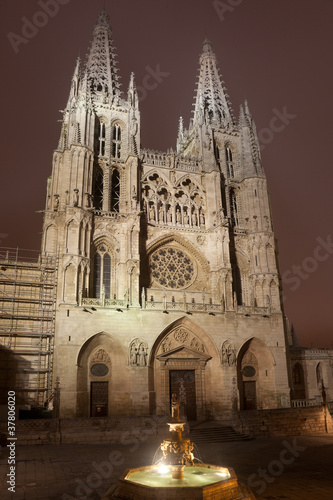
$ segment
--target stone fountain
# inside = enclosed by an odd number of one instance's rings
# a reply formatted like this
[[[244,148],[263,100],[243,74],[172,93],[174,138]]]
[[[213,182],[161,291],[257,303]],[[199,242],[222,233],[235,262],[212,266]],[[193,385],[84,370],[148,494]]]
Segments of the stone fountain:
[[[172,418],[168,424],[171,436],[163,441],[160,446],[162,457],[156,465],[127,470],[120,478],[116,487],[110,487],[103,500],[111,499],[116,500],[213,500],[251,500],[256,499],[251,491],[244,485],[238,482],[237,477],[233,469],[203,463],[195,464],[192,451],[195,445],[189,440],[181,435],[184,429],[185,422],[180,419],[179,412],[179,405],[176,395],[172,395]]]

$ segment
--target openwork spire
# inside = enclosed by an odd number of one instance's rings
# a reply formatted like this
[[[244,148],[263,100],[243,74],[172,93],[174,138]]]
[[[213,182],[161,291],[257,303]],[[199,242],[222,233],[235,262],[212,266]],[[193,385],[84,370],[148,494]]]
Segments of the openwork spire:
[[[210,41],[206,39],[203,44],[202,52],[200,58],[199,78],[195,101],[194,122],[198,122],[204,116],[210,123],[221,126],[233,125],[234,121],[232,115],[231,106],[227,98],[228,96],[225,91],[217,66],[217,60]]]
[[[105,10],[102,10],[99,15],[93,31],[93,37],[87,57],[86,68],[87,77],[92,93],[96,95],[103,94],[112,98],[120,95],[120,84],[118,80],[117,72],[115,51],[113,46],[112,33],[108,16]]]

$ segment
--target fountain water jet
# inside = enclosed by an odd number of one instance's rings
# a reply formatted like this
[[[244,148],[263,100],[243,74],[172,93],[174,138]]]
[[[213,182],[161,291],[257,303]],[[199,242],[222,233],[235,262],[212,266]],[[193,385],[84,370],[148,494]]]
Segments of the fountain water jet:
[[[117,486],[109,489],[103,500],[111,499],[116,500],[220,500],[252,500],[256,498],[247,487],[238,482],[237,477],[233,469],[202,463],[198,465],[194,464],[194,457],[192,452],[194,445],[189,439],[181,437],[186,423],[179,418],[179,405],[176,395],[172,395],[172,418],[168,424],[171,437],[164,440],[160,446],[163,456],[156,465],[127,470],[120,478]]]

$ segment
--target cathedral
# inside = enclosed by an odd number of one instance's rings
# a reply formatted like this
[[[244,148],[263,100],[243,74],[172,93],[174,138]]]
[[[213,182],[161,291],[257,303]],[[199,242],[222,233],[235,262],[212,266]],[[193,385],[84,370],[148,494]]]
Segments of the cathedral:
[[[40,266],[48,259],[56,258],[52,298],[47,303],[54,303],[52,335],[46,336],[48,364],[36,385],[48,385],[40,402],[45,405],[52,400],[50,388],[56,385],[60,388],[59,416],[63,418],[126,415],[160,415],[169,413],[171,394],[178,394],[182,413],[191,421],[209,419],[229,420],[232,414],[241,410],[290,408],[291,370],[287,356],[290,334],[282,305],[276,246],[266,179],[262,164],[256,128],[247,103],[241,106],[238,118],[234,116],[211,43],[206,38],[201,49],[193,118],[186,125],[181,117],[175,136],[176,148],[161,152],[142,148],[140,140],[140,110],[134,75],[129,78],[127,95],[121,93],[112,34],[107,14],[104,10],[98,15],[86,61],[77,60],[71,83],[67,105],[64,110],[59,142],[53,154],[52,173],[47,183]]]

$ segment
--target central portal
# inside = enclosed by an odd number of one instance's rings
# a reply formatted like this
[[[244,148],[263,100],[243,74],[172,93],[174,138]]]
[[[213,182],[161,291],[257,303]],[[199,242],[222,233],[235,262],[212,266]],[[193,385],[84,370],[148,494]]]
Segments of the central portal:
[[[187,420],[191,421],[195,421],[197,419],[196,402],[195,372],[196,370],[170,370],[170,405],[171,401],[172,394],[176,394],[180,405],[181,412],[186,416]]]

